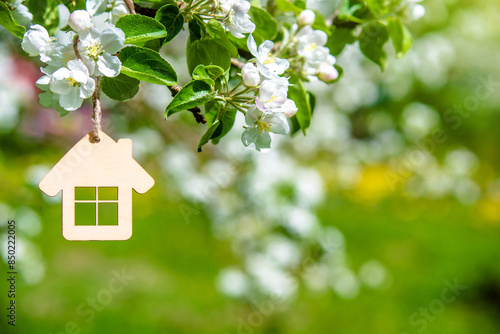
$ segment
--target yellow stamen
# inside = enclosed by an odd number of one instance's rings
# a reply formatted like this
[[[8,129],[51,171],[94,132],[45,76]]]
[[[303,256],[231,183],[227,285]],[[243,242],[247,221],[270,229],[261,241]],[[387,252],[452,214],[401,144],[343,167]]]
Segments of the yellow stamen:
[[[100,43],[96,42],[95,43],[88,47],[87,48],[87,55],[91,57],[95,58],[103,53],[104,51]]]
[[[273,96],[267,101],[264,103],[269,103],[274,101],[278,96],[275,95]]]
[[[69,53],[65,53],[62,60],[62,62],[65,66],[71,59],[71,55],[70,57]]]
[[[264,131],[270,132],[271,128],[271,124],[269,123],[264,122],[260,120],[258,120],[257,123],[259,129],[259,133],[262,134],[263,130]]]
[[[313,51],[317,48],[317,44],[313,42],[313,43],[310,44],[305,47],[304,50],[309,51]]]
[[[68,82],[68,85],[71,87],[75,86],[75,84],[77,84],[76,80],[72,78],[67,78]]]
[[[269,53],[268,57],[263,63],[264,65],[273,64],[276,62],[276,57],[271,55],[271,53]]]

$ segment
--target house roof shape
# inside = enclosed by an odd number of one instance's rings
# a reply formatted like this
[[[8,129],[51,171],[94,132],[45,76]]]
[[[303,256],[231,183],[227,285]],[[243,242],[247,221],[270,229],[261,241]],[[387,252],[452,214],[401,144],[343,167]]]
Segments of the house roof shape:
[[[119,187],[123,186],[132,188],[138,193],[146,193],[154,184],[154,179],[132,158],[132,139],[121,139],[116,142],[104,132],[99,131],[100,143],[92,142],[93,133],[89,133],[70,149],[39,183],[39,188],[49,196],[55,196],[62,190],[72,187],[94,187],[98,186],[103,187]]]

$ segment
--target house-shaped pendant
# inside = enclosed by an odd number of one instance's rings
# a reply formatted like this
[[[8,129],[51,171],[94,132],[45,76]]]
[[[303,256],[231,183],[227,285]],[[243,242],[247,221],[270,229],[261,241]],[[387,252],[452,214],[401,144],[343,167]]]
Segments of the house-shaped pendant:
[[[39,187],[46,195],[55,196],[62,190],[62,229],[64,238],[68,240],[125,240],[130,238],[132,234],[132,189],[141,194],[147,192],[154,184],[154,179],[132,158],[132,139],[121,139],[116,142],[102,131],[99,132],[100,142],[93,142],[93,133],[89,133],[83,138],[69,151],[65,155],[39,183]]]

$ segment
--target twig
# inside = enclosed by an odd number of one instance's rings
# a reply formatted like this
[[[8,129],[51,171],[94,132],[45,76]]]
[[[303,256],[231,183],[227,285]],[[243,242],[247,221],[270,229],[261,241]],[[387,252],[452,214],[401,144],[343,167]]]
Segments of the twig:
[[[194,116],[197,123],[205,124],[206,122],[206,120],[202,114],[200,109],[201,108],[196,107],[188,109],[193,115]],[[182,87],[178,85],[174,85],[168,87],[171,92],[171,93],[174,98],[177,94],[182,88]]]
[[[131,14],[136,14],[135,8],[134,5],[133,0],[124,0],[125,3],[128,9]]]
[[[242,69],[243,68],[245,64],[242,62],[234,58],[231,58],[231,64],[239,69]]]
[[[81,60],[81,57],[78,49],[79,37],[80,36],[76,35],[73,41],[73,47],[76,57],[76,58]]]

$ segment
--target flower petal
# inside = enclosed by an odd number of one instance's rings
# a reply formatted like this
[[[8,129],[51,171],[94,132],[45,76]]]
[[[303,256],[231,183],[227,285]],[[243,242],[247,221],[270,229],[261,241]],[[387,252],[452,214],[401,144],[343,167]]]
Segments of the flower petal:
[[[255,40],[252,34],[251,33],[248,37],[247,42],[247,46],[250,52],[254,57],[258,57],[257,45]]]
[[[88,78],[87,82],[83,83],[80,88],[80,97],[85,99],[91,97],[94,92],[95,88],[95,82],[93,78]]]
[[[109,77],[113,77],[117,76],[120,72],[121,68],[121,63],[118,57],[110,55],[109,53],[105,52],[103,55],[98,57],[97,64],[97,68],[99,72],[105,76]]]
[[[114,54],[123,48],[125,40],[125,36],[124,32],[120,29],[115,27],[109,27],[104,30],[101,35],[100,39],[101,45],[105,51],[111,54]]]
[[[80,91],[78,87],[71,87],[71,89],[66,93],[62,95],[61,96],[59,100],[60,105],[65,109],[71,111],[78,109],[81,105],[83,101],[83,100],[79,95]]]

